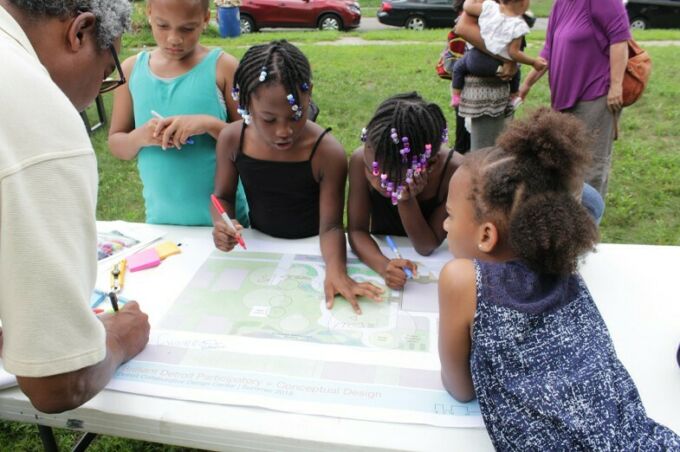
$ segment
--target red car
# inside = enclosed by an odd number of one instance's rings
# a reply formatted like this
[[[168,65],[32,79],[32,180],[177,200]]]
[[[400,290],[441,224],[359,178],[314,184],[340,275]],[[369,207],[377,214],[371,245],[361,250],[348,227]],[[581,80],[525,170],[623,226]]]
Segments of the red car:
[[[361,10],[358,2],[354,0],[243,0],[240,7],[240,25],[242,34],[256,31],[261,28],[270,27],[316,28],[323,30],[345,30],[359,27],[361,17]]]

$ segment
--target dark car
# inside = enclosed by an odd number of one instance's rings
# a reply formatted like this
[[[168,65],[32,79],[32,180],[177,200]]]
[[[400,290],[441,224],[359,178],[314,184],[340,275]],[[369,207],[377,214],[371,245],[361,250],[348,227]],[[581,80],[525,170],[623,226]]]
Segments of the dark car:
[[[630,23],[631,29],[666,28],[680,28],[680,0],[624,0]]]
[[[383,1],[380,8],[377,13],[378,20],[383,24],[404,27],[415,30],[421,30],[425,28],[452,28],[455,16],[451,0],[395,0],[393,1]]]
[[[345,30],[358,27],[360,23],[361,13],[359,4],[354,0],[243,0],[240,9],[240,15],[241,33],[249,33],[265,27],[314,28],[325,30]]]

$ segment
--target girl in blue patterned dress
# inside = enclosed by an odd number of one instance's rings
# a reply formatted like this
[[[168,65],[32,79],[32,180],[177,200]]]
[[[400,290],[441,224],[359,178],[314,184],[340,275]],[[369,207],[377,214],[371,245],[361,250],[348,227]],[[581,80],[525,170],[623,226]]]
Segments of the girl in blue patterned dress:
[[[573,194],[582,182],[588,158],[587,146],[582,123],[568,115],[540,109],[522,121],[513,123],[499,138],[496,147],[479,150],[467,155],[451,179],[445,225],[450,250],[458,258],[445,265],[440,278],[440,320],[439,349],[444,387],[458,400],[467,401],[477,396],[488,433],[497,450],[645,450],[680,450],[680,437],[647,417],[632,379],[618,359],[605,324],[582,278],[576,273],[578,258],[595,247],[598,229]]]

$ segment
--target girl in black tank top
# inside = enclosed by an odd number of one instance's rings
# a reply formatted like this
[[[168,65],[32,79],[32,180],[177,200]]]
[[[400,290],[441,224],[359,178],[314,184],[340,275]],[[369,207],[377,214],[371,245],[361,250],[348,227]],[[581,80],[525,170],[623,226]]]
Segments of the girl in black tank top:
[[[247,125],[243,123],[238,151],[234,162],[244,187],[246,195],[252,205],[249,214],[252,227],[275,237],[296,239],[319,235],[319,183],[315,178],[312,164],[312,160],[322,139],[332,129],[328,128],[320,133],[314,144],[307,160],[299,161],[281,161],[263,160],[249,156],[243,152],[243,139]]]
[[[348,202],[349,240],[353,250],[364,263],[383,276],[387,285],[394,289],[402,289],[407,280],[405,268],[417,275],[416,265],[408,260],[385,256],[371,234],[407,236],[419,254],[428,255],[440,246],[446,235],[442,225],[446,215],[445,205],[448,183],[462,156],[441,148],[448,139],[445,118],[440,108],[435,104],[426,102],[416,92],[393,96],[381,104],[366,128],[362,132],[363,145],[354,152],[350,160],[349,198]]]
[[[299,49],[285,41],[275,41],[269,44],[253,46],[244,55],[235,74],[233,97],[237,100],[243,121],[229,124],[220,135],[217,144],[217,167],[215,179],[215,193],[229,214],[233,217],[236,188],[240,177],[250,209],[250,222],[252,227],[274,237],[294,239],[319,235],[326,270],[324,286],[326,304],[330,308],[337,293],[348,299],[358,313],[357,295],[379,300],[382,290],[368,283],[357,283],[348,276],[346,270],[346,249],[343,222],[344,192],[347,170],[345,151],[329,132],[306,118],[311,98],[312,86],[309,62]],[[214,210],[214,242],[220,250],[230,251],[236,243],[236,232],[227,227]]]

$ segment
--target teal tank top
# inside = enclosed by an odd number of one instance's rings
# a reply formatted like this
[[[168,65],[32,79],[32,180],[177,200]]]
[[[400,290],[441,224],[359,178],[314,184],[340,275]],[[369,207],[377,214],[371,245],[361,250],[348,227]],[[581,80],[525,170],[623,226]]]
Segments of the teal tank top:
[[[172,148],[164,151],[160,146],[148,146],[141,149],[138,155],[138,168],[143,187],[147,223],[187,225],[212,225],[210,210],[210,194],[214,192],[214,181],[216,165],[216,140],[207,133],[191,137],[195,144],[186,144],[179,150]],[[190,71],[171,79],[160,78],[151,72],[149,64],[150,52],[144,51],[139,53],[129,81],[129,87],[133,101],[135,127],[140,127],[152,118],[152,110],[165,117],[176,115],[205,114],[214,116],[226,122],[227,112],[216,85],[216,65],[222,51],[214,48]],[[235,206],[237,219],[244,226],[248,226],[248,207],[242,185],[239,180]]]

